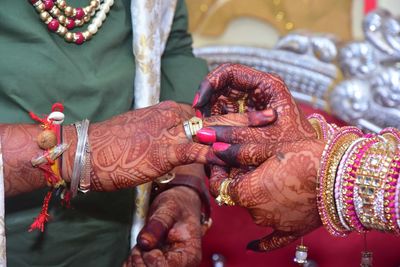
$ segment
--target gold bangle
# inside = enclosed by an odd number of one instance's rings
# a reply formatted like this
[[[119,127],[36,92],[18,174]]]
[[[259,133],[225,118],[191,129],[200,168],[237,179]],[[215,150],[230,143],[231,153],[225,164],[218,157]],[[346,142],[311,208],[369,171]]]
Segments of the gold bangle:
[[[318,196],[317,200],[319,213],[323,224],[328,231],[335,236],[346,236],[349,232],[341,223],[335,201],[335,182],[337,170],[341,159],[353,141],[357,140],[362,134],[360,130],[354,127],[343,127],[330,138],[323,152],[320,170],[319,170],[318,175],[317,190]]]
[[[335,227],[341,231],[347,231],[342,225],[336,208],[334,195],[336,174],[341,159],[344,154],[352,143],[360,137],[354,134],[350,134],[344,136],[337,141],[328,159],[328,163],[326,168],[327,172],[325,180],[325,185],[324,200],[327,206],[328,215],[331,221]]]

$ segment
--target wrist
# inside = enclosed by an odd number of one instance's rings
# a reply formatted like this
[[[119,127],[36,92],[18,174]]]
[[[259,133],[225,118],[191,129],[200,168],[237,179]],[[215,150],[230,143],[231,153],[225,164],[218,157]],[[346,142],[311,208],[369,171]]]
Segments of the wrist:
[[[77,134],[74,125],[70,124],[72,125],[69,125],[63,126],[62,131],[62,139],[65,143],[70,144],[70,146],[68,150],[63,154],[62,159],[62,176],[65,181],[69,183],[71,180],[74,158],[76,153],[77,141]]]
[[[167,190],[172,189],[176,189],[182,191],[186,191],[184,192],[190,195],[195,194],[198,199],[200,200],[201,204],[201,223],[210,225],[211,221],[210,220],[211,207],[210,209],[210,199],[209,195],[208,190],[204,182],[204,180],[198,177],[190,175],[176,174],[174,179],[168,183],[163,184],[161,183],[153,183],[152,200],[159,194]]]

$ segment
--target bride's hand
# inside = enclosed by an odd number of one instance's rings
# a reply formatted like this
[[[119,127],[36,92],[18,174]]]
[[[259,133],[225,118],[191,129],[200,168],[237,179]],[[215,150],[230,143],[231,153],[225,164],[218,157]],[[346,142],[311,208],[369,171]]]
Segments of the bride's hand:
[[[228,186],[227,193],[236,204],[248,209],[253,219],[256,224],[273,228],[273,232],[259,240],[254,240],[248,244],[248,249],[259,251],[268,251],[282,247],[315,229],[321,225],[316,204],[316,178],[324,143],[318,140],[304,140],[295,142],[282,144],[272,154],[268,152],[268,147],[261,144],[241,145],[222,145],[218,142],[214,146],[216,155],[235,165],[255,165],[262,164],[247,170],[241,169],[228,169],[218,166],[213,166],[210,179],[210,193],[217,198],[222,181],[228,177],[234,179]]]
[[[204,116],[225,114],[230,113],[236,113],[240,110],[239,101],[243,103],[242,108],[244,112],[259,110],[264,110],[270,108],[276,111],[277,115],[277,119],[274,124],[261,128],[231,128],[217,127],[203,130],[199,134],[199,140],[208,143],[214,140],[219,141],[219,136],[223,135],[230,138],[228,143],[237,143],[280,142],[293,141],[315,137],[315,133],[313,129],[301,112],[283,81],[275,75],[259,71],[243,65],[235,64],[223,64],[208,74],[201,84],[193,102],[193,106],[201,111]],[[206,137],[211,135],[213,138]]]

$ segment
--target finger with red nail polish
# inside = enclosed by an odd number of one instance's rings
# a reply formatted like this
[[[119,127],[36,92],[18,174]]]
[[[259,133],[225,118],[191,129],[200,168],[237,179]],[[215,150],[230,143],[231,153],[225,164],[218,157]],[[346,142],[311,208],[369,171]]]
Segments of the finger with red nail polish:
[[[210,128],[201,128],[196,134],[196,136],[199,142],[205,144],[211,144],[215,142],[216,142],[216,131]]]

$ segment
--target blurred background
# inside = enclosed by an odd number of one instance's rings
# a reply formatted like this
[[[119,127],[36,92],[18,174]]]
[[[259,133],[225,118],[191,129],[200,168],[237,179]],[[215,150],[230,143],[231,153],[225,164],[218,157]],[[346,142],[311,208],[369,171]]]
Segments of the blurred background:
[[[244,54],[263,55],[274,64],[275,56],[268,57],[280,38],[291,32],[300,30],[315,33],[328,33],[333,34],[338,49],[350,42],[365,40],[362,25],[365,14],[380,8],[388,9],[394,16],[400,15],[400,0],[186,0],[188,6],[190,26],[198,56],[203,56],[208,60],[211,68],[216,64],[228,60],[232,55],[237,56],[237,52],[227,53],[223,50],[207,55],[202,48],[219,45],[229,48],[233,45],[247,46]],[[213,201],[213,226],[206,236],[203,246],[203,261],[201,266],[236,267],[255,266],[269,266],[274,267],[299,266],[292,261],[299,241],[285,248],[269,253],[255,253],[246,251],[246,246],[249,241],[263,237],[269,233],[271,229],[255,226],[246,211],[237,207],[217,207]],[[304,243],[308,248],[308,255],[311,260],[307,266],[337,267],[360,266],[361,250],[373,251],[373,267],[400,267],[400,241],[398,237],[376,232],[368,233],[365,244],[363,235],[353,234],[346,238],[334,238],[321,228],[304,237]],[[395,75],[387,75],[388,71],[381,63],[382,57],[387,62],[392,56],[398,60],[400,54],[398,49],[394,56],[389,53],[376,52],[381,56],[361,74],[351,72],[346,74],[346,69],[342,68],[336,57],[328,59],[315,59],[316,55],[308,53],[298,56],[311,66],[316,66],[315,76],[320,75],[319,71],[326,67],[327,87],[331,89],[338,86],[342,80],[368,80],[366,76],[373,77],[372,73],[380,73],[391,80],[391,85],[386,87],[395,92],[400,93],[399,80],[399,64],[395,65]],[[395,126],[394,121],[400,118],[399,105],[386,106],[380,102],[380,106],[372,105],[373,100],[368,99],[358,118],[349,118],[342,114],[330,113],[331,109],[308,103],[300,103],[306,115],[317,111],[328,117],[330,121],[340,125],[361,123],[362,128],[369,123],[383,127]],[[342,87],[354,94],[348,105],[350,113],[354,113],[352,109],[360,108],[358,100],[363,100],[364,92],[370,90],[381,90],[385,82],[376,85],[372,82],[349,88],[344,82]],[[288,68],[277,72],[284,77],[292,75],[291,68],[298,63],[286,62]],[[304,94],[302,77],[298,83],[289,84],[290,89]],[[380,119],[372,118],[362,119],[368,109],[374,113],[382,113],[384,117]],[[249,62],[262,69],[275,71],[274,67],[269,68],[252,58]],[[364,69],[367,65],[368,57],[364,56],[356,62]],[[248,50],[248,47],[265,48],[264,54],[259,51]],[[339,101],[346,102],[347,98],[351,98],[349,94],[343,96],[339,94]],[[241,54],[235,61],[239,62],[245,61]],[[305,86],[318,87],[318,79],[316,83]],[[348,57],[346,62],[353,64],[352,58]],[[330,74],[330,67],[334,68],[334,74]],[[307,94],[313,94],[311,89]],[[329,100],[324,99],[328,105]]]
[[[295,30],[304,29],[315,32],[333,33],[341,41],[359,40],[363,38],[361,27],[363,17],[365,13],[376,8],[384,8],[396,15],[400,15],[400,0],[395,0],[186,0],[189,13],[189,26],[194,38],[194,47],[219,44],[225,45],[230,44],[251,45],[263,47],[271,47],[275,45],[279,37]]]

